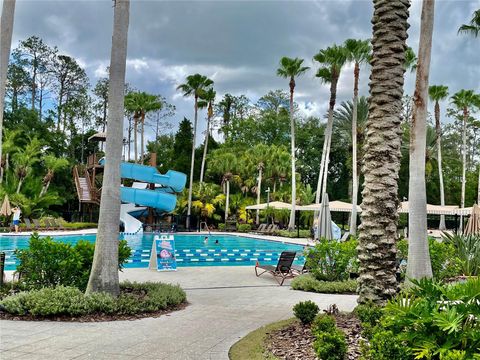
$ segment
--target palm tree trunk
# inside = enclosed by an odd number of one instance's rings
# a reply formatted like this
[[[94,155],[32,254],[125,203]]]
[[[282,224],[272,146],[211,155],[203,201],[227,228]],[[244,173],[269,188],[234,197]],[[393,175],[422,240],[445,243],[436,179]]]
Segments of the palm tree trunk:
[[[187,229],[190,229],[190,223],[192,200],[193,180],[194,172],[195,154],[196,132],[197,126],[198,104],[198,96],[195,96],[194,113],[194,120],[193,135],[192,144],[191,165],[189,182],[188,201],[187,216],[187,220],[186,225]]]
[[[438,169],[440,192],[440,202],[441,206],[445,206],[445,194],[444,190],[443,169],[442,162],[441,139],[441,134],[440,111],[440,107],[438,101],[436,101],[435,105],[435,109],[436,133],[437,159],[438,159]],[[445,215],[440,215],[439,230],[446,230],[445,219]]]
[[[354,74],[354,90],[353,103],[352,126],[352,209],[350,221],[350,229],[349,231],[351,235],[356,235],[357,219],[357,209],[358,187],[357,164],[357,119],[358,97],[359,68],[359,63],[355,61]]]
[[[141,142],[140,147],[141,145],[140,156],[140,163],[143,164],[144,160],[144,128],[145,118],[145,114],[142,110],[141,117]]]
[[[433,30],[435,0],[423,0],[419,46],[416,74],[416,84],[414,96],[414,105],[410,135],[409,180],[409,226],[408,243],[407,284],[412,279],[430,278],[433,276],[429,251],[427,232],[427,218],[425,172],[426,139],[427,123],[428,86]]]
[[[138,135],[137,133],[138,131],[137,127],[138,119],[135,115],[134,118],[134,159],[135,163],[138,163],[138,139],[137,141]]]
[[[374,0],[373,31],[372,47],[373,53],[371,62],[372,68],[370,78],[370,102],[363,159],[364,186],[362,193],[363,197],[358,249],[359,267],[358,290],[360,303],[371,301],[381,303],[397,293],[396,268],[396,248],[397,234],[398,176],[400,167],[401,147],[401,115],[404,77],[404,66],[410,0]]]
[[[130,115],[128,121],[129,121],[128,134],[128,162],[132,161],[131,160],[131,138],[132,126],[131,121],[132,123],[132,118]]]
[[[468,116],[468,110],[465,106],[463,113],[462,137],[462,173],[461,196],[461,208],[465,208],[465,195],[466,175],[466,151],[467,147],[466,142],[466,127]],[[463,232],[463,215],[460,215],[460,224],[459,229],[460,233]]]
[[[23,184],[24,179],[22,178],[20,178],[19,181],[16,191],[17,194],[20,193],[21,188]]]
[[[226,184],[226,195],[225,212],[225,222],[227,221],[229,214],[229,201],[230,187],[230,183],[228,178],[227,177]]]
[[[86,293],[105,292],[117,297],[119,293],[118,258],[118,238],[120,211],[120,168],[123,139],[124,95],[128,29],[130,0],[116,0],[114,4],[114,15],[109,84],[108,105],[108,126],[106,143],[105,160],[106,159],[102,188],[98,229],[92,266]]]
[[[203,183],[204,173],[206,158],[207,154],[207,150],[209,138],[210,120],[210,116],[208,116],[207,119],[207,124],[206,135],[204,143],[204,148],[201,166],[200,179],[200,184]]]
[[[295,84],[292,76],[290,83],[290,110],[291,132],[291,181],[292,185],[291,194],[291,209],[288,230],[292,232],[295,228],[296,199],[296,178],[295,155],[295,126],[293,110],[293,100],[294,90]]]
[[[262,167],[259,167],[258,181],[257,190],[257,205],[259,205],[261,200],[261,192],[262,174]],[[257,210],[256,213],[256,225],[259,225],[259,210]]]
[[[479,166],[478,177],[477,194],[477,204],[480,205],[480,164]]]
[[[3,0],[2,12],[0,20],[0,162],[2,158],[3,136],[3,121],[4,105],[6,86],[7,71],[8,67],[13,29],[15,8],[16,0]]]

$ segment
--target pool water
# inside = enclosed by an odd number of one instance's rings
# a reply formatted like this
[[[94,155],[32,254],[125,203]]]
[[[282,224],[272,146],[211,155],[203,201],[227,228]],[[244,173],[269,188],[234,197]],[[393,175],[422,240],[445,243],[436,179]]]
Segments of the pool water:
[[[282,251],[297,251],[295,263],[299,265],[304,263],[303,246],[294,244],[259,239],[232,235],[210,235],[205,243],[205,235],[194,235],[174,234],[177,265],[178,267],[195,266],[226,266],[253,265],[258,261],[262,264],[276,264]],[[150,255],[154,234],[149,234],[130,236],[120,236],[127,240],[128,244],[132,249],[132,254],[125,267],[130,268],[144,268],[148,267]],[[13,250],[28,248],[29,236],[0,236],[0,251],[6,252],[5,270],[15,270],[18,263]],[[83,235],[65,235],[53,236],[56,240],[74,245],[80,240],[84,240],[95,243],[95,234],[85,234]]]

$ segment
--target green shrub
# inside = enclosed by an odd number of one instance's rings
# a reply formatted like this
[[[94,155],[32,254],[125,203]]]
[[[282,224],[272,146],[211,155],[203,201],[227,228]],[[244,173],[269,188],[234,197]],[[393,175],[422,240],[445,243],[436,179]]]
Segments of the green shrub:
[[[251,227],[252,228],[250,224],[238,224],[237,226],[237,230],[240,232],[247,232],[251,231]]]
[[[458,262],[460,269],[462,275],[471,276],[475,276],[480,275],[480,235],[451,235],[447,233],[444,233],[444,241],[449,245],[453,246]]]
[[[367,323],[372,326],[376,326],[378,323],[382,315],[382,307],[373,303],[369,303],[365,304],[361,304],[357,306],[354,310],[354,312],[362,323],[363,324]]]
[[[321,281],[317,280],[310,275],[306,274],[294,278],[291,283],[292,289],[312,292],[323,293],[331,293],[348,294],[352,294],[356,292],[357,284],[355,280],[335,281]]]
[[[418,359],[433,359],[454,358],[465,354],[464,359],[480,358],[480,305],[480,278],[475,278],[462,283],[450,284],[445,285],[433,280],[412,281],[414,286],[406,290],[390,301],[386,305],[379,323],[373,330],[373,335],[370,341],[370,348],[366,350],[366,359],[408,359],[414,357]],[[405,357],[406,352],[412,355]]]
[[[180,287],[159,283],[127,283],[120,284],[121,294],[116,298],[104,293],[94,293],[86,295],[77,288],[60,286],[53,288],[45,288],[23,292],[4,298],[0,303],[6,312],[13,315],[30,315],[38,317],[73,316],[72,317],[96,314],[117,315],[131,315],[154,312],[167,309],[185,302],[186,294]]]
[[[274,235],[283,237],[292,238],[298,238],[296,237],[305,238],[310,238],[310,230],[300,230],[299,232],[295,231],[282,230],[278,230],[274,232]]]
[[[353,239],[345,242],[330,241],[322,238],[314,247],[307,250],[306,259],[307,257],[307,264],[312,274],[317,280],[329,281],[348,280],[350,272],[356,272],[358,267],[357,262],[357,252],[356,248],[358,244],[357,240]]]
[[[336,323],[334,318],[332,316],[325,314],[321,314],[317,316],[316,316],[311,326],[312,334],[315,335],[319,334],[322,332],[329,332],[333,331],[336,327]]]
[[[221,231],[225,231],[226,227],[225,223],[219,223],[218,226],[218,230]]]
[[[328,332],[322,332],[317,335],[313,345],[315,351],[319,358],[323,360],[344,360],[347,350],[347,346],[344,333],[338,329],[334,329]]]
[[[294,315],[304,324],[311,324],[312,322],[315,318],[319,311],[319,307],[313,302],[308,300],[306,301],[297,303],[293,308]]]
[[[15,250],[15,253],[19,261],[17,270],[21,275],[21,279],[22,283],[31,288],[51,287],[60,285],[77,287],[82,290],[86,288],[92,264],[95,245],[87,241],[80,241],[75,245],[55,241],[50,237],[41,237],[36,233],[31,236],[28,248]],[[130,256],[131,250],[124,239],[119,242],[119,270],[123,268],[124,264]]]

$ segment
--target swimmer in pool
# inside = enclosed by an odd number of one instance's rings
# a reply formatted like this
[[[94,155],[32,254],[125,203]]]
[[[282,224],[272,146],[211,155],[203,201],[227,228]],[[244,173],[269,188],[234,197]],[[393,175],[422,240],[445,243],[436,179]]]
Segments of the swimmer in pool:
[[[218,238],[216,241],[215,239],[215,244],[218,245],[219,243]]]
[[[205,236],[204,243],[204,244],[208,244],[208,240],[209,240],[208,236]]]

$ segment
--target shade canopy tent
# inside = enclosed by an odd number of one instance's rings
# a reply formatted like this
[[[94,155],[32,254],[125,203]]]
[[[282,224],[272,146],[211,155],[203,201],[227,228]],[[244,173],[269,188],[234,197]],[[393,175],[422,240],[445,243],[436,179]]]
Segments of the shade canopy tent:
[[[480,207],[476,204],[472,207],[472,211],[468,222],[466,227],[465,228],[464,232],[466,235],[473,234],[480,234]]]
[[[353,207],[351,203],[344,202],[340,201],[332,201],[330,202],[329,203],[329,208],[331,212],[352,212]],[[311,205],[299,206],[297,208],[298,210],[305,211],[320,211],[322,206],[322,204],[309,204]],[[360,206],[357,205],[357,213],[360,213],[362,211]]]
[[[246,207],[246,210],[264,210],[268,208],[278,209],[279,210],[284,209],[291,210],[291,204],[277,201],[273,201],[273,202],[257,204],[258,205],[251,205]],[[296,207],[296,210],[300,210],[299,207]]]
[[[458,206],[454,205],[449,205],[443,206],[437,205],[427,204],[427,214],[436,215],[457,215],[459,210],[460,210]],[[400,213],[409,213],[409,202],[407,201],[403,201],[405,202],[402,202],[400,207],[398,211]]]
[[[105,142],[106,140],[106,132],[99,132],[94,134],[88,138],[88,141],[94,141]]]

